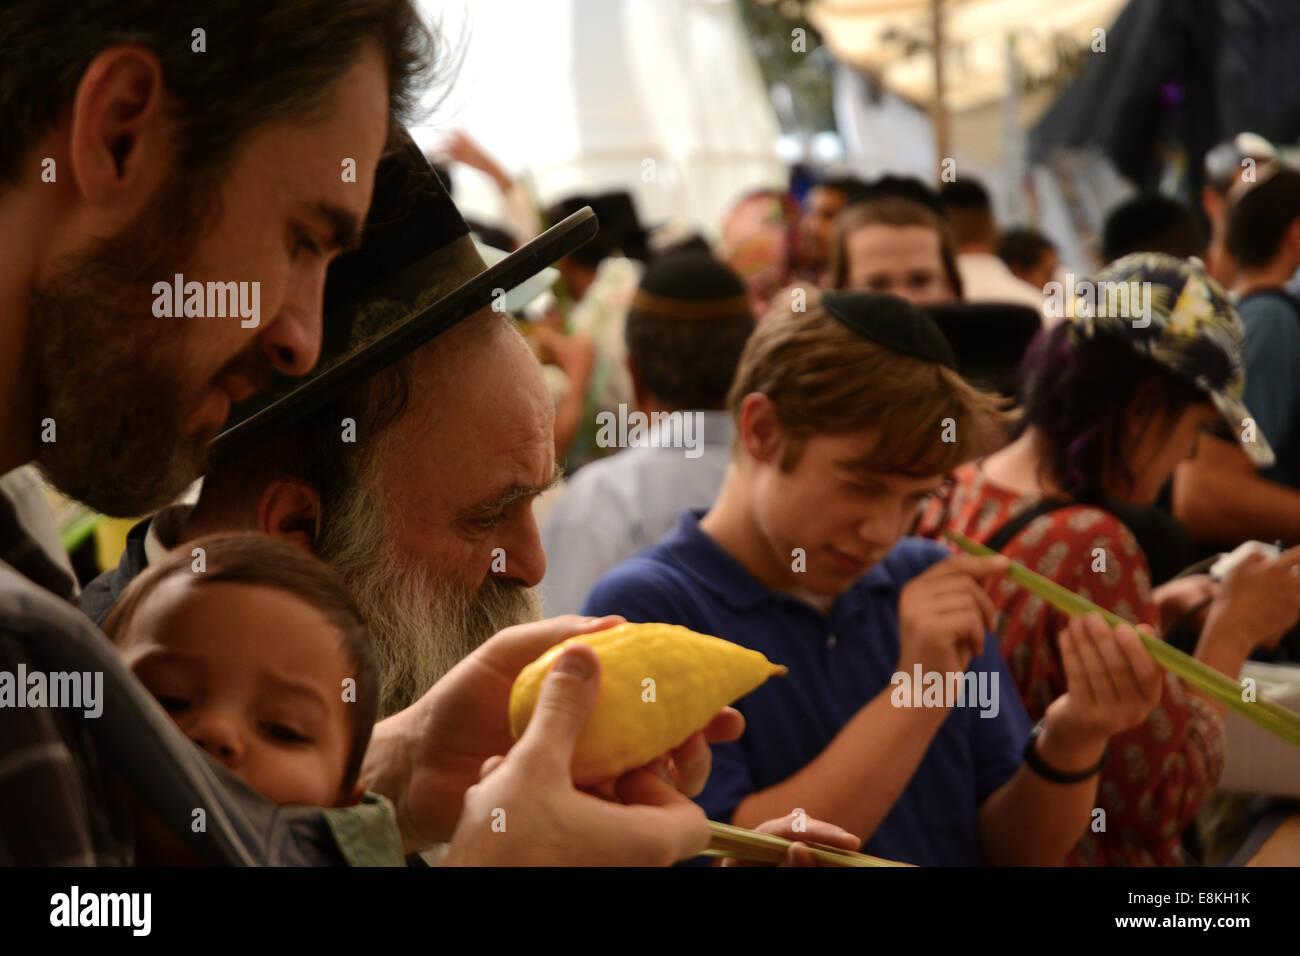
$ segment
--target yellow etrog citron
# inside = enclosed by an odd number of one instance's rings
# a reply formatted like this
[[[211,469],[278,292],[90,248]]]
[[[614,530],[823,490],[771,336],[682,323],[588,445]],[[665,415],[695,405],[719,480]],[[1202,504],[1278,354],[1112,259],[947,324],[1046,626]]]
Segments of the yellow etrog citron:
[[[510,698],[510,726],[516,740],[522,735],[537,702],[542,682],[557,657],[574,641],[589,644],[601,660],[600,685],[594,709],[577,742],[572,768],[574,782],[582,786],[604,781],[647,763],[684,742],[691,734],[704,728],[717,711],[760,686],[769,676],[786,674],[786,667],[771,663],[762,653],[673,624],[622,624],[603,631],[573,637],[554,646],[522,670],[514,682]]]

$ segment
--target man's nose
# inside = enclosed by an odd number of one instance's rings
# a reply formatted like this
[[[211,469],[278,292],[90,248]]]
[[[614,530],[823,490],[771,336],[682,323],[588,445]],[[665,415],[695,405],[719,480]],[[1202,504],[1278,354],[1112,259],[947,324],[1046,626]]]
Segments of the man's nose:
[[[496,570],[503,565],[494,560],[493,573],[498,576],[517,580],[528,587],[536,587],[543,578],[546,568],[546,557],[537,525],[532,516],[531,509],[527,509],[513,528],[508,538],[499,544],[505,554],[498,554],[504,564],[504,570]]]
[[[214,708],[200,713],[186,731],[190,739],[205,751],[228,767],[237,767],[243,758],[245,750],[243,739],[234,716]]]
[[[262,332],[261,345],[276,369],[290,376],[302,376],[311,371],[319,360],[322,338],[322,315],[326,265],[322,263],[310,267],[296,268],[292,271],[282,307]]]

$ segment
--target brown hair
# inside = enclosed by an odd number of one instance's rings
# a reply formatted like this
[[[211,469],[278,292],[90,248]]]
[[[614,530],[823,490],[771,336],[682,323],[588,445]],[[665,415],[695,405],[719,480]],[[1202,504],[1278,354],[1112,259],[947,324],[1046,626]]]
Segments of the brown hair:
[[[1289,227],[1300,214],[1300,171],[1274,166],[1253,186],[1233,194],[1227,220],[1226,241],[1229,251],[1243,267],[1258,269],[1267,266],[1277,255]]]
[[[184,573],[198,586],[220,582],[246,583],[271,587],[299,598],[323,614],[342,633],[344,650],[355,671],[356,695],[352,746],[345,769],[344,788],[351,788],[357,780],[379,708],[379,683],[375,658],[365,620],[337,572],[306,551],[286,541],[258,533],[244,532],[210,535],[190,541],[172,551],[133,580],[102,625],[103,632],[115,643],[124,635],[139,608],[164,580]],[[204,567],[202,573],[191,573],[193,548],[203,548]]]
[[[8,3],[0,20],[0,182],[19,180],[23,158],[71,102],[89,64],[102,50],[124,42],[142,45],[158,56],[179,125],[177,171],[192,180],[200,171],[222,170],[250,133],[269,122],[297,119],[319,108],[339,75],[349,69],[367,43],[379,46],[385,59],[391,116],[401,121],[414,113],[423,84],[439,52],[436,38],[427,30],[410,0],[205,0],[201,10],[174,0],[18,0]],[[192,30],[202,27],[206,52],[195,53]]]
[[[746,343],[728,399],[728,407],[738,426],[740,406],[747,395],[760,392],[773,402],[785,440],[779,467],[786,471],[795,466],[807,439],[816,434],[843,434],[878,425],[881,436],[862,466],[878,473],[925,477],[943,474],[989,450],[999,439],[1006,424],[1005,401],[996,395],[979,390],[946,366],[891,350],[851,330],[824,310],[819,289],[788,288],[777,296],[775,305]],[[954,441],[942,440],[950,418]],[[800,293],[806,293],[805,309],[796,309]]]
[[[848,276],[848,261],[847,240],[852,233],[867,226],[880,225],[896,228],[916,226],[934,230],[939,236],[942,265],[956,297],[962,299],[963,289],[956,261],[956,245],[951,227],[942,216],[919,202],[899,196],[883,196],[855,203],[845,208],[837,218],[829,269],[828,286],[837,289],[845,289]]]

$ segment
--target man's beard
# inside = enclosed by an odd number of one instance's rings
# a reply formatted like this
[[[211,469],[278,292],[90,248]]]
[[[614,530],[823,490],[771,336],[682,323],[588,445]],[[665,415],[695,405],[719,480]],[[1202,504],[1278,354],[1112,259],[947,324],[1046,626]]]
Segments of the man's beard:
[[[389,518],[391,513],[376,479],[385,459],[384,448],[370,450],[370,464],[345,483],[345,489],[325,512],[318,555],[341,574],[366,618],[377,661],[381,689],[380,718],[409,707],[458,662],[503,628],[541,618],[541,604],[536,592],[517,581],[488,576],[475,593],[430,580],[427,569],[410,566],[394,547]]]
[[[514,581],[488,576],[476,593],[466,594],[452,587],[431,583],[425,570],[402,565],[400,556],[389,545],[379,560],[344,577],[367,620],[378,665],[381,687],[381,718],[412,705],[451,668],[501,629],[541,618],[541,604],[534,590]]]
[[[206,183],[177,179],[162,186],[136,221],[116,235],[63,258],[33,283],[26,347],[27,366],[33,378],[28,410],[31,434],[37,437],[35,459],[48,480],[66,494],[110,515],[134,516],[168,504],[204,470],[213,432],[185,433],[213,382],[197,383],[192,345],[198,339],[184,323],[205,319],[156,318],[151,312],[152,283],[170,279],[190,258],[212,210],[205,203]],[[265,381],[270,363],[251,345],[220,373],[241,370],[254,381]],[[46,419],[53,420],[53,441],[43,440]]]

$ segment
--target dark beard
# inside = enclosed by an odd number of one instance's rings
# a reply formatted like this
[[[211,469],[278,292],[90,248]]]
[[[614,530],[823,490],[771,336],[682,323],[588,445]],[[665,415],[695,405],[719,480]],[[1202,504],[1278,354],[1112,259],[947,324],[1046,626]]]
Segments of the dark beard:
[[[205,470],[212,431],[186,433],[187,422],[195,415],[211,382],[197,383],[189,344],[194,338],[184,320],[154,317],[151,305],[153,283],[183,271],[214,209],[201,195],[214,186],[205,180],[181,182],[179,177],[160,188],[136,221],[114,237],[62,258],[33,284],[26,352],[33,381],[30,426],[35,442],[35,459],[49,483],[105,514],[133,517],[169,503]],[[260,368],[268,362],[251,348],[230,364]],[[55,441],[41,441],[44,420],[53,419]]]

